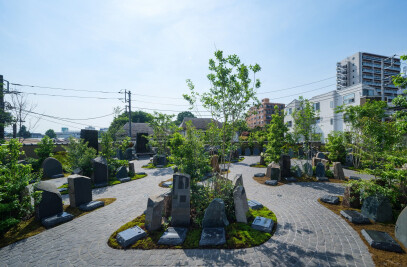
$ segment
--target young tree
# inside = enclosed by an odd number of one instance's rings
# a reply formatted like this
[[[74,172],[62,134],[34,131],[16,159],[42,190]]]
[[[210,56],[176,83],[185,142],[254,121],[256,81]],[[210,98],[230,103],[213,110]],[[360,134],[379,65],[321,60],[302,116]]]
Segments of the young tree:
[[[171,121],[174,115],[169,115],[157,112],[154,112],[154,117],[149,123],[150,127],[153,128],[154,132],[152,136],[149,136],[150,140],[150,144],[157,147],[158,149],[157,153],[163,155],[167,155],[167,149],[168,141],[175,128],[175,124]]]
[[[260,81],[255,78],[255,74],[262,69],[258,64],[247,66],[241,62],[237,55],[224,56],[222,51],[219,50],[214,52],[215,59],[209,59],[209,70],[212,72],[206,76],[210,82],[211,86],[208,91],[200,95],[195,91],[194,86],[191,80],[186,80],[191,93],[190,95],[183,95],[186,100],[190,103],[193,108],[196,103],[198,97],[205,109],[209,110],[213,119],[217,121],[223,121],[221,131],[222,141],[221,145],[223,162],[224,164],[226,151],[229,150],[231,155],[233,148],[233,138],[236,132],[237,126],[237,122],[244,117],[246,110],[252,105],[259,102],[255,96],[255,88],[260,88]],[[249,77],[251,72],[253,75],[253,82]]]
[[[20,128],[18,133],[17,136],[24,139],[31,137],[31,134],[27,129],[25,125],[22,125],[21,128]]]
[[[34,130],[40,120],[40,117],[33,118],[33,117],[28,118],[29,115],[36,109],[37,105],[33,103],[28,101],[27,96],[20,94],[11,94],[11,105],[13,106],[12,110],[12,114],[14,118],[15,123],[18,123],[18,134],[20,141],[30,137],[29,132]],[[21,124],[26,121],[25,125]]]
[[[275,112],[272,114],[272,118],[268,130],[267,137],[268,141],[266,153],[266,157],[265,159],[267,163],[273,162],[279,162],[281,155],[283,151],[283,148],[286,142],[285,138],[285,134],[288,132],[288,128],[284,122],[284,115],[279,115],[279,110],[277,106],[274,107]]]
[[[338,131],[334,131],[329,134],[328,135],[326,144],[326,148],[329,153],[328,157],[331,161],[336,162],[340,162],[345,163],[346,159],[346,144],[345,133]]]
[[[54,130],[52,129],[50,129],[46,131],[45,134],[47,136],[51,138],[56,138],[56,134]]]

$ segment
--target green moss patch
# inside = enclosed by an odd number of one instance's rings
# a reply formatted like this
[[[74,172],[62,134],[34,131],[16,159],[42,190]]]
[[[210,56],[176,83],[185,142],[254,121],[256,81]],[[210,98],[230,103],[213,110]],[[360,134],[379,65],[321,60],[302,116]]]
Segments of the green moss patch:
[[[255,163],[257,164],[251,164],[250,167],[257,168],[267,168],[267,166],[266,165],[262,165],[259,163]]]
[[[277,224],[277,219],[274,213],[265,207],[259,210],[250,210],[248,213],[248,224],[233,222],[226,227],[226,244],[220,246],[208,247],[203,248],[224,248],[229,249],[253,247],[260,245],[269,240],[276,230]],[[192,249],[199,248],[199,241],[201,237],[202,229],[195,227],[190,227],[185,241],[182,245],[178,246],[158,245],[157,243],[159,239],[165,231],[166,227],[156,231],[147,231],[145,227],[145,216],[144,214],[140,216],[122,226],[109,237],[108,244],[111,247],[117,249],[124,249],[116,242],[116,237],[118,233],[137,225],[145,231],[148,234],[127,249]],[[256,216],[260,216],[272,219],[275,223],[272,233],[265,233],[251,228],[251,224]]]
[[[154,165],[152,164],[154,163],[149,163],[146,165],[142,166],[142,168],[150,169],[161,168],[166,168],[171,167],[176,165],[172,163],[170,163],[162,167],[157,167]]]
[[[18,241],[38,234],[46,230],[46,228],[42,226],[43,225],[34,218],[36,217],[31,217],[30,219],[22,221],[8,231],[1,237],[0,242],[0,248],[4,247]],[[77,208],[70,207],[69,205],[64,205],[64,211],[74,215],[74,219],[92,212],[93,211],[87,211],[89,212],[82,211]],[[104,202],[106,206],[114,202],[117,198],[102,198],[97,200]],[[104,207],[99,207],[102,208]]]
[[[159,185],[160,187],[167,188],[169,187],[164,187],[163,184],[163,183],[171,181],[173,181],[173,178],[171,178],[160,182]]]

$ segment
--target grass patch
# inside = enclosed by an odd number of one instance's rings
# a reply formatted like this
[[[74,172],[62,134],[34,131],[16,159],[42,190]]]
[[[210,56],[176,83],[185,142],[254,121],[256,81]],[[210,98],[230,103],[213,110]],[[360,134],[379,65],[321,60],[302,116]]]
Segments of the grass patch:
[[[161,181],[159,184],[160,187],[167,188],[169,187],[164,187],[163,184],[163,183],[171,181],[173,181],[173,178],[171,178],[164,181]]]
[[[150,169],[161,168],[166,168],[171,167],[176,165],[172,163],[170,163],[162,167],[157,167],[152,164],[154,163],[148,163],[147,165],[143,165],[142,168]]]
[[[4,247],[11,244],[23,239],[36,235],[46,230],[46,229],[41,223],[36,220],[35,221],[35,217],[31,217],[29,220],[22,221],[13,227],[9,230],[1,237],[0,242],[0,248]],[[92,212],[92,211],[85,212],[80,210],[77,208],[70,207],[69,205],[64,205],[63,210],[74,215],[74,219]],[[102,198],[97,200],[104,202],[106,206],[114,202],[117,198]]]
[[[257,168],[267,168],[267,166],[266,165],[262,165],[259,163],[255,163],[257,164],[251,164],[250,167]]]
[[[206,247],[204,248],[225,248],[229,249],[242,248],[257,246],[269,240],[276,230],[277,224],[277,219],[274,213],[265,207],[259,210],[250,210],[248,216],[248,224],[235,222],[230,224],[226,227],[226,244],[220,246]],[[185,242],[181,245],[177,246],[157,245],[159,239],[165,231],[165,228],[155,231],[147,231],[145,228],[145,216],[144,214],[140,216],[122,226],[109,237],[108,244],[111,247],[117,249],[124,249],[116,242],[116,235],[120,232],[137,225],[147,233],[147,236],[139,240],[127,249],[192,249],[199,248],[199,241],[201,237],[202,229],[194,227],[189,228]],[[272,219],[275,223],[272,233],[265,233],[251,228],[251,224],[256,216],[260,216]]]
[[[351,208],[346,208],[342,206],[343,197],[340,196],[340,201],[339,205],[334,205],[322,202],[319,198],[318,201],[319,203],[341,217],[357,232],[367,247],[369,251],[376,266],[407,266],[407,255],[405,252],[407,252],[407,248],[403,246],[403,244],[399,243],[403,249],[404,253],[398,253],[385,251],[373,248],[368,244],[362,235],[361,232],[362,229],[371,230],[382,231],[387,233],[391,236],[396,240],[394,233],[395,224],[391,223],[373,223],[369,225],[362,225],[354,224],[343,218],[340,214],[340,210],[348,210]],[[356,210],[360,212],[360,209],[350,209],[352,210]]]
[[[307,178],[304,176],[297,178],[296,176],[297,182],[310,182],[329,183],[344,183],[348,181],[346,180],[341,180],[337,179],[329,178],[329,182],[325,182],[317,181],[316,177]],[[268,180],[271,180],[267,177],[265,176],[263,177],[253,177],[254,180],[259,183],[264,185],[269,186],[264,183]],[[280,186],[285,184],[296,183],[294,182],[288,182],[284,180],[280,180],[276,186]]]

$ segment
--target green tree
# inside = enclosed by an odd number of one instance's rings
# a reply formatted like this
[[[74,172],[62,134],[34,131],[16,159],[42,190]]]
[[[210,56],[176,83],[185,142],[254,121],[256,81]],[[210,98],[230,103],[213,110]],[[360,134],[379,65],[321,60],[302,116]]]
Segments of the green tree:
[[[68,157],[68,161],[72,171],[77,168],[82,169],[84,175],[89,176],[92,174],[92,159],[96,158],[96,151],[93,147],[88,147],[88,142],[86,142],[82,139],[77,140],[73,137],[69,137],[69,144],[66,148]]]
[[[331,161],[336,162],[340,162],[345,163],[346,159],[346,142],[345,133],[338,131],[334,131],[329,134],[328,135],[326,144],[326,148],[329,153],[328,157]]]
[[[128,134],[123,130],[123,127],[129,120],[128,112],[127,111],[120,114],[117,114],[110,125],[108,131],[113,139],[114,140],[116,140],[117,136],[124,136]],[[131,114],[131,121],[134,123],[148,123],[152,121],[154,116],[150,114],[142,111],[132,111]]]
[[[0,235],[16,224],[22,219],[28,217],[32,214],[34,206],[30,203],[33,197],[36,203],[38,203],[39,197],[39,192],[31,192],[26,188],[31,180],[40,180],[32,172],[31,165],[18,164],[19,157],[25,154],[21,151],[22,145],[17,139],[12,139],[4,145],[0,146],[0,219]]]
[[[56,134],[54,130],[52,129],[50,129],[46,131],[45,134],[47,136],[51,138],[56,138]]]
[[[55,145],[52,139],[48,136],[44,136],[38,144],[38,148],[37,148],[34,150],[37,155],[39,158],[39,164],[41,167],[42,162],[47,158],[52,156],[52,153],[55,148]]]
[[[273,162],[279,162],[284,147],[286,142],[285,138],[285,134],[288,132],[288,128],[284,122],[284,115],[279,115],[279,110],[277,106],[274,107],[275,111],[273,115],[272,113],[272,118],[270,124],[268,128],[267,137],[268,142],[266,151],[266,155],[265,159],[267,163]]]
[[[149,141],[151,145],[158,148],[158,153],[163,155],[167,154],[167,149],[168,141],[171,135],[175,129],[175,125],[172,121],[173,115],[169,115],[157,112],[154,112],[154,118],[149,123],[150,126],[154,131],[153,135],[149,136],[150,140]]]
[[[184,112],[180,112],[177,116],[177,118],[175,122],[175,125],[178,126],[181,124],[184,118],[195,118],[194,114],[189,111],[182,111]]]
[[[18,137],[23,138],[27,138],[31,137],[31,134],[27,129],[25,125],[22,125],[18,133],[17,134]]]
[[[223,160],[223,164],[226,158],[225,155],[227,151],[233,152],[233,138],[237,129],[237,122],[244,118],[247,109],[254,104],[259,102],[255,95],[255,88],[260,88],[260,81],[255,78],[255,74],[262,69],[258,64],[247,66],[241,62],[237,55],[231,55],[224,57],[222,51],[219,50],[214,52],[215,59],[209,59],[209,70],[212,72],[206,75],[211,85],[208,92],[199,95],[195,90],[194,85],[190,79],[186,81],[191,93],[190,95],[183,94],[184,98],[191,104],[192,109],[197,102],[197,97],[201,101],[204,108],[210,111],[212,118],[217,121],[223,120],[221,131],[222,140],[221,147],[221,153]],[[253,75],[253,82],[249,77],[251,72]]]

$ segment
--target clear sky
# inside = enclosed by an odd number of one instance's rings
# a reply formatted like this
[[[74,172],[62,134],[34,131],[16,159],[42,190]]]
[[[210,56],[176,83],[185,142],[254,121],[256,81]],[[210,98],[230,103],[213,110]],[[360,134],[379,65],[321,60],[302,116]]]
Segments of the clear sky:
[[[263,84],[258,91],[258,99],[267,97],[274,102],[288,103],[301,94],[306,98],[335,89],[336,62],[359,51],[388,55],[407,53],[407,1],[379,0],[265,1],[168,1],[124,1],[83,0],[67,1],[18,1],[0,0],[0,74],[12,83],[84,90],[115,92],[125,89],[132,90],[133,111],[142,108],[180,111],[187,110],[188,106],[181,94],[189,92],[184,80],[191,78],[199,92],[208,90],[208,62],[216,48],[224,51],[224,55],[237,54],[245,64],[258,63],[263,70],[257,75]],[[36,105],[34,112],[62,118],[75,119],[93,118],[113,113],[113,108],[119,106],[124,109],[123,94],[57,90],[32,87],[11,86],[13,90],[29,93],[87,97],[83,98],[73,98],[26,94],[28,101]],[[85,126],[56,119],[44,118],[30,131],[43,133],[49,128],[60,131],[63,126],[75,131]],[[100,119],[78,120],[74,122],[97,127],[109,127],[112,115]],[[326,78],[323,82],[272,93],[263,93],[308,83]],[[117,99],[96,99],[91,97],[104,97]]]

